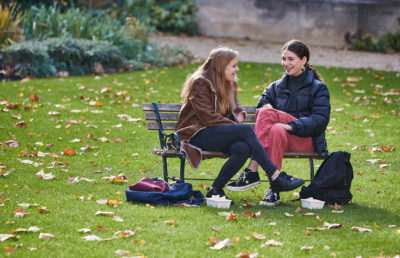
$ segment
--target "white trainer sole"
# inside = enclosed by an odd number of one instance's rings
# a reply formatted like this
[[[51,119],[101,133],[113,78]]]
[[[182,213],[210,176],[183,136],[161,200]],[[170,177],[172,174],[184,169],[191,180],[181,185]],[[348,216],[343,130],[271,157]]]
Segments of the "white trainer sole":
[[[270,202],[260,201],[259,204],[265,206],[270,206],[270,207],[278,205],[280,202],[280,200],[278,200],[274,202]]]

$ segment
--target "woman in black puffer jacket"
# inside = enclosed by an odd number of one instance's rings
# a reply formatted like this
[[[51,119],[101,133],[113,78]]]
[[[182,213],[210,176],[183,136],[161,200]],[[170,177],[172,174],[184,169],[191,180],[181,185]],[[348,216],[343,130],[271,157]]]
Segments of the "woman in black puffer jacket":
[[[286,72],[281,79],[272,83],[263,93],[257,106],[255,132],[271,160],[277,168],[281,169],[284,152],[317,152],[322,155],[327,151],[325,135],[325,131],[329,122],[330,112],[329,92],[327,87],[313,67],[309,64],[310,52],[306,44],[298,40],[291,40],[285,44],[282,50],[282,64]],[[258,164],[252,160],[236,181],[227,186],[226,190],[241,191],[260,185],[260,180],[257,172]],[[264,198],[260,203],[262,205],[273,206],[279,203],[279,193],[273,189],[268,189]]]

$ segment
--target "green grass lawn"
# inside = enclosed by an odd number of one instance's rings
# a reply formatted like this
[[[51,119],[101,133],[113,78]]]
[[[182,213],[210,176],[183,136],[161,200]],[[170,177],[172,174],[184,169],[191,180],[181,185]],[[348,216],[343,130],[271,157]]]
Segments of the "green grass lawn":
[[[351,190],[354,196],[352,203],[336,209],[326,206],[321,210],[304,210],[292,191],[281,195],[282,204],[272,208],[259,206],[243,207],[242,203],[259,203],[268,184],[264,183],[256,189],[238,193],[226,192],[236,203],[230,210],[219,210],[202,205],[198,208],[185,208],[126,203],[124,190],[144,176],[162,176],[162,162],[151,151],[159,145],[157,132],[147,131],[141,106],[142,102],[180,103],[180,91],[187,74],[193,72],[196,66],[186,65],[181,67],[155,69],[104,76],[73,77],[0,83],[0,215],[0,234],[12,234],[19,237],[0,242],[0,256],[23,257],[117,257],[116,250],[127,250],[126,256],[168,257],[234,257],[242,251],[257,252],[259,257],[330,256],[348,257],[391,256],[400,255],[400,166],[398,150],[400,146],[400,73],[357,69],[344,69],[328,67],[317,67],[331,93],[332,114],[327,133],[329,151],[346,151],[351,153],[354,176]],[[281,65],[241,63],[239,100],[245,105],[255,105],[264,87],[282,75]],[[225,160],[214,159],[203,162],[197,171],[187,166],[186,174],[214,178]],[[308,178],[307,160],[284,160],[283,169],[296,176]],[[233,246],[217,250],[210,249],[209,238],[230,239]],[[129,182],[113,183],[103,177],[117,176],[124,173]],[[179,160],[171,160],[169,167],[171,175],[179,175]],[[313,229],[323,226],[324,222],[341,224],[341,227],[322,231]],[[97,211],[115,212],[123,221],[116,221],[113,217],[95,215]],[[238,215],[236,220],[228,220],[217,211],[231,211]],[[34,175],[42,170],[55,176],[55,179],[46,180]],[[206,191],[199,185],[206,186],[210,181],[192,181],[195,190]],[[243,215],[246,210],[264,213],[259,217],[249,218]],[[98,200],[121,201],[116,207],[100,204]],[[261,246],[270,239],[281,242],[282,246]],[[88,235],[95,235],[108,241],[84,241]],[[133,237],[119,237],[124,229],[136,233]],[[17,232],[34,226],[41,229],[36,232]],[[38,239],[41,233],[53,234],[54,238]],[[14,216],[18,208],[31,215]],[[351,227],[365,228],[373,231],[361,233]],[[4,143],[11,140],[18,142],[17,148]],[[254,233],[264,234],[265,239],[257,239]],[[78,232],[83,228],[92,230],[86,233]],[[75,155],[66,155],[71,148]],[[302,247],[314,247],[306,251]]]

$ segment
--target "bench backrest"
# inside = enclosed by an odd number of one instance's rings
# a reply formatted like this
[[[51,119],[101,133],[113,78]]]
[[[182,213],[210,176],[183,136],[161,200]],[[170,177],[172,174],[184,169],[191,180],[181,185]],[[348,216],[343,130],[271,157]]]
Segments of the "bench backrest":
[[[181,108],[181,104],[157,104],[162,124],[163,130],[175,130],[178,117]],[[157,117],[155,111],[154,105],[151,103],[143,103],[142,108],[145,113],[145,118],[148,122],[147,123],[147,129],[152,130],[159,130],[159,125],[157,122]],[[246,110],[247,114],[245,122],[254,125],[255,121],[255,117],[256,107],[254,106],[244,106],[245,111]]]

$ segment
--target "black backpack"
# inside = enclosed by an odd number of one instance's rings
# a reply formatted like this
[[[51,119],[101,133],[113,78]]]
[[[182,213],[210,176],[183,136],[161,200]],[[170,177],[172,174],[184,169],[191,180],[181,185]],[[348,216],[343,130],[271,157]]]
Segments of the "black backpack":
[[[314,178],[308,186],[303,186],[300,192],[300,198],[305,199],[311,197],[324,201],[329,204],[346,204],[351,201],[353,196],[350,190],[351,184],[353,177],[353,169],[350,160],[351,153],[339,151],[332,153],[323,161]]]

